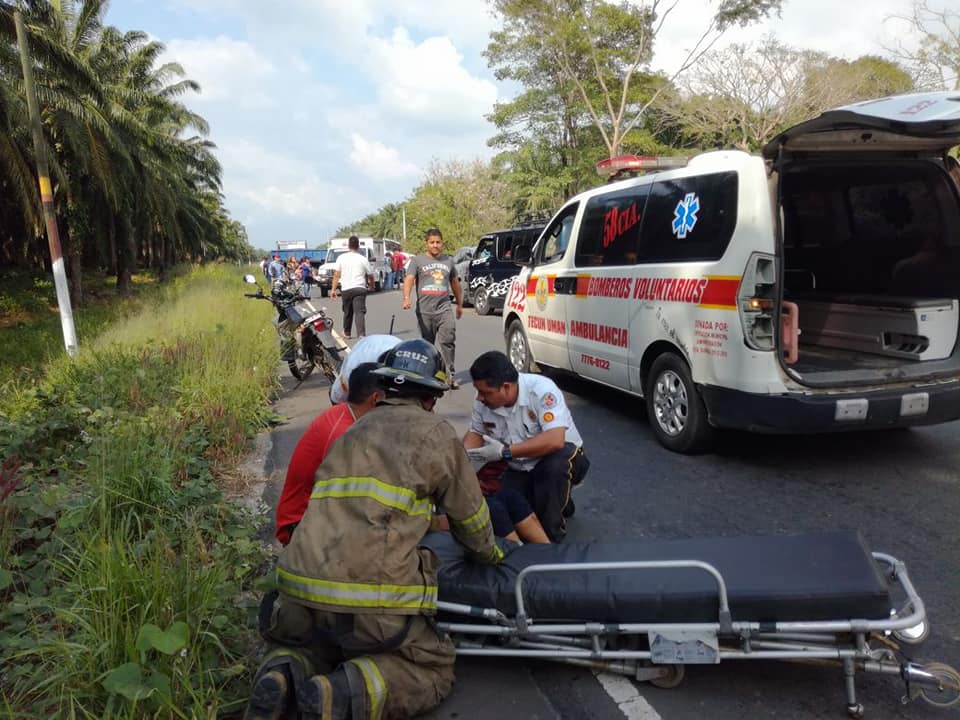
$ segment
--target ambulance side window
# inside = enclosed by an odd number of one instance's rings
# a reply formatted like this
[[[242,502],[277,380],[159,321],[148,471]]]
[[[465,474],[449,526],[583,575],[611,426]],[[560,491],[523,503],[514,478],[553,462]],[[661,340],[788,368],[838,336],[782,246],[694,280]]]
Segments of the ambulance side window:
[[[567,208],[561,216],[556,218],[545,232],[539,246],[537,265],[552,263],[563,258],[569,243],[578,206],[574,204]]]
[[[642,241],[639,262],[646,263],[717,260],[723,255],[732,237],[737,222],[738,176],[735,171],[723,172],[657,181],[653,185],[642,222]]]
[[[640,241],[641,220],[644,214],[650,186],[643,185],[612,193],[596,196],[587,201],[576,250],[575,263],[578,267],[589,266],[630,265],[637,263]]]

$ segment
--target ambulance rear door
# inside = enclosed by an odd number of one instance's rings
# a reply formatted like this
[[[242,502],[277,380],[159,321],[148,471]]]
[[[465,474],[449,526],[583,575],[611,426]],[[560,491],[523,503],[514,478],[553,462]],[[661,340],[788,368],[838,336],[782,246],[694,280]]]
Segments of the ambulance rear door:
[[[620,388],[628,388],[629,319],[641,224],[650,187],[648,181],[595,195],[586,201],[573,259],[576,272],[575,284],[570,288],[569,303],[567,310],[569,359],[572,370],[580,375]]]

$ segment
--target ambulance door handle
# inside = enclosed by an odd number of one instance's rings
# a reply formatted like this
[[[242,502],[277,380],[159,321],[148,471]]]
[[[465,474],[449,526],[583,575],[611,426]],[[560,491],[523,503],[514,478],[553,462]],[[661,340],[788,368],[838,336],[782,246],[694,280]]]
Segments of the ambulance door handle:
[[[574,294],[576,286],[576,278],[572,277],[557,277],[554,282],[554,292],[557,294]]]

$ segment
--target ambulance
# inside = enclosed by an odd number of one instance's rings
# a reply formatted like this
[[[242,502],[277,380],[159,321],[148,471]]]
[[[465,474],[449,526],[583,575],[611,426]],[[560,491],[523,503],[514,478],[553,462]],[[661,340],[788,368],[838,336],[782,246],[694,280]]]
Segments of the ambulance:
[[[514,260],[523,267],[508,291],[502,320],[507,354],[520,372],[542,367],[561,369],[644,399],[653,432],[665,448],[686,453],[707,449],[713,428],[735,428],[761,432],[819,432],[942,423],[960,418],[960,350],[957,342],[960,295],[960,170],[948,151],[960,143],[960,91],[889,97],[838,108],[783,132],[764,147],[760,157],[737,151],[707,152],[677,168],[663,169],[661,160],[629,156],[606,161],[597,169],[608,173],[652,167],[654,172],[602,186],[573,197],[556,213],[533,246],[514,248]]]

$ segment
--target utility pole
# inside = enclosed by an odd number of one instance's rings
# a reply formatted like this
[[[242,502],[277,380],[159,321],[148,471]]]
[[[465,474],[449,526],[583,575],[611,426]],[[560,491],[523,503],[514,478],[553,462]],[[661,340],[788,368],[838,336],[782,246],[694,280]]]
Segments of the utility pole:
[[[402,226],[403,246],[406,247],[407,235],[406,229],[406,225],[405,206],[402,209]]]
[[[37,168],[38,180],[47,234],[59,311],[66,351],[71,357],[77,355],[78,347],[65,269],[54,208],[53,193],[43,139],[43,133],[25,26],[20,10],[15,8],[13,12],[21,61]]]

